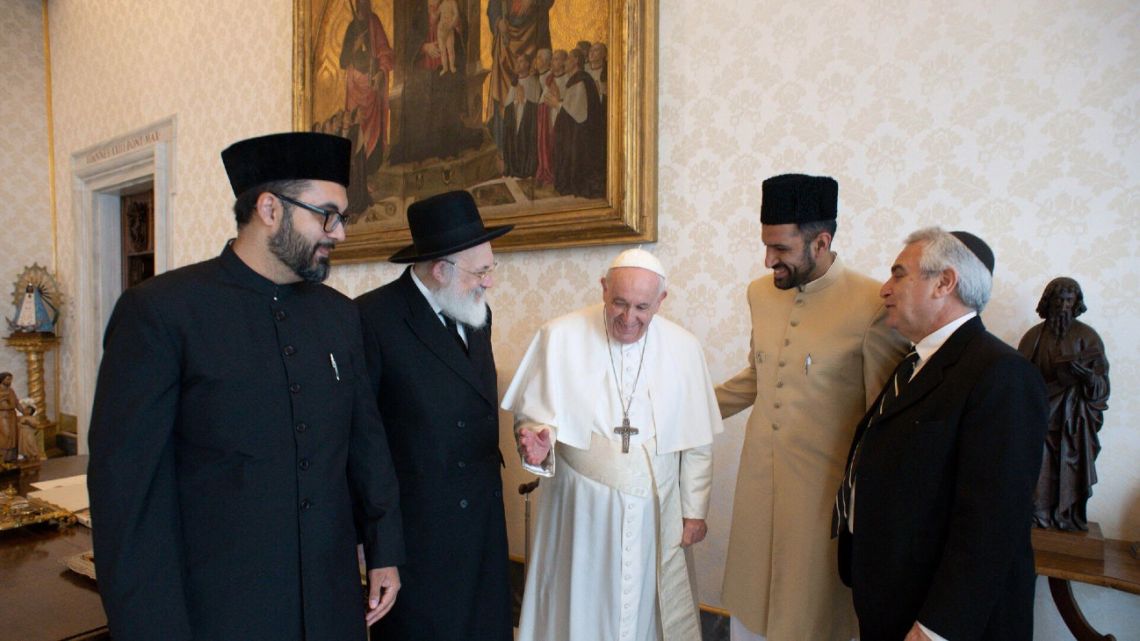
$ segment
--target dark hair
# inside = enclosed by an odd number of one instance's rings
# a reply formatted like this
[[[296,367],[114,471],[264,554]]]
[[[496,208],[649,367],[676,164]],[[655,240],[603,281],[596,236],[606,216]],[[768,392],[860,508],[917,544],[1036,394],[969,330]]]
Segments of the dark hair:
[[[13,376],[11,372],[0,372],[0,382],[1,382],[6,378],[11,377]]]
[[[1087,311],[1083,298],[1083,292],[1078,282],[1072,278],[1064,277],[1058,277],[1048,283],[1036,308],[1037,314],[1043,319],[1047,319],[1051,300],[1056,294],[1066,290],[1074,292],[1075,298],[1072,310],[1074,319]]]
[[[267,192],[275,192],[290,197],[296,197],[306,188],[309,181],[301,179],[290,179],[292,180],[271,181],[250,188],[237,196],[233,208],[236,222],[239,229],[249,222],[258,199],[261,194]]]
[[[578,67],[583,69],[585,64],[586,58],[586,54],[580,49],[576,48],[568,51],[568,55],[574,58]]]
[[[800,235],[806,244],[811,242],[822,233],[826,232],[834,238],[837,228],[837,222],[834,218],[830,220],[825,220],[800,223],[796,226]]]

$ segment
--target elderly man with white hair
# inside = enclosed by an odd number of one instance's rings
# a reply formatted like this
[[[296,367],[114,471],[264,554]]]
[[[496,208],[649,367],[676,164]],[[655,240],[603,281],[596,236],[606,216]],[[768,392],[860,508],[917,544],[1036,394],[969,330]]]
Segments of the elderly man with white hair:
[[[673,640],[700,641],[699,621],[686,547],[704,539],[712,470],[711,439],[723,429],[702,347],[692,334],[656,313],[667,294],[665,270],[650,252],[633,248],[618,255],[601,281],[603,302],[548,322],[533,340],[501,404],[514,414],[519,449],[525,469],[548,478],[540,502],[519,627],[519,641]]]

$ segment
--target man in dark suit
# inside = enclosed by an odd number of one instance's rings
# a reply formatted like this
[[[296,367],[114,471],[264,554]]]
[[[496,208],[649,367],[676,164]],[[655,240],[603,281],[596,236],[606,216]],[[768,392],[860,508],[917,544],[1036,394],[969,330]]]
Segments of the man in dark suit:
[[[839,573],[851,588],[863,641],[975,640],[1026,641],[1031,640],[1035,576],[1030,538],[1033,490],[1039,470],[1047,413],[1043,381],[1035,366],[986,330],[977,315],[989,300],[994,254],[982,240],[968,233],[929,228],[910,235],[880,292],[887,311],[887,324],[916,344],[857,428],[844,481],[836,499],[835,532],[839,537]]]
[[[484,228],[471,194],[458,190],[413,203],[407,213],[414,243],[389,258],[394,263],[414,263],[396,280],[357,298],[363,327],[368,368],[386,430],[398,479],[404,517],[407,560],[400,568],[402,587],[397,607],[375,627],[382,639],[409,641],[511,640],[507,547],[498,443],[497,380],[491,344],[491,316],[484,294],[493,284],[494,259],[489,241],[508,232],[513,226]]]

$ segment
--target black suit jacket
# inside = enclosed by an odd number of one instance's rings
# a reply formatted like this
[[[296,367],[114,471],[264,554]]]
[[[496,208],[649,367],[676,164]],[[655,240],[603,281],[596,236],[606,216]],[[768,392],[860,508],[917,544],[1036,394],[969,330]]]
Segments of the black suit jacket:
[[[413,282],[409,267],[400,278],[358,298],[369,373],[383,419],[398,479],[404,519],[407,562],[400,567],[402,587],[393,610],[375,627],[382,639],[440,641],[479,639],[502,641],[511,639],[507,546],[500,471],[502,460],[498,447],[497,379],[490,338],[491,322],[478,331],[467,327],[468,355],[462,350]]]
[[[840,574],[852,590],[863,641],[901,640],[916,620],[951,641],[989,640],[1014,641],[1031,639],[1035,576],[1030,538],[1033,490],[1040,466],[1047,414],[1043,381],[1037,369],[1010,347],[986,331],[977,316],[957,329],[916,375],[897,400],[869,425],[874,408],[859,423],[853,445],[861,441],[856,473],[853,535],[843,531],[840,537]]]

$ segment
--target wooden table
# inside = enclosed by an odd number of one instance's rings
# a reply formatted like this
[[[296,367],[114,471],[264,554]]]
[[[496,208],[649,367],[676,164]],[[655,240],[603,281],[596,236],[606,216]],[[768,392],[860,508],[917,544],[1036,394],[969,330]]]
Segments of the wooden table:
[[[110,639],[106,626],[107,622],[94,581],[68,569],[64,562],[69,557],[90,550],[92,546],[90,530],[77,524],[63,531],[50,524],[37,524],[0,532],[0,601],[4,614],[0,621],[0,641],[90,641]],[[39,471],[19,479],[18,493],[25,496],[33,482],[86,473],[87,456],[50,459],[43,462]],[[17,477],[6,475],[0,479],[0,489],[18,481]]]
[[[1071,632],[1078,641],[1116,641],[1112,634],[1100,634],[1088,623],[1075,600],[1070,582],[1075,581],[1114,589],[1140,595],[1140,561],[1132,554],[1130,542],[1104,538],[1104,560],[1097,560],[1051,551],[1035,549],[1036,574],[1047,577],[1051,594],[1061,616]]]

